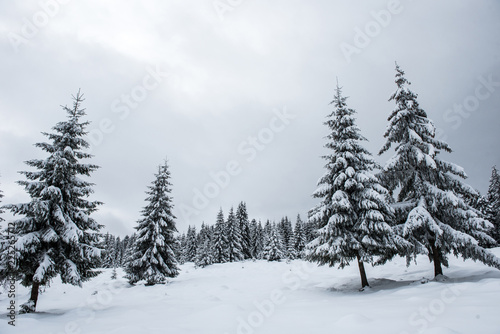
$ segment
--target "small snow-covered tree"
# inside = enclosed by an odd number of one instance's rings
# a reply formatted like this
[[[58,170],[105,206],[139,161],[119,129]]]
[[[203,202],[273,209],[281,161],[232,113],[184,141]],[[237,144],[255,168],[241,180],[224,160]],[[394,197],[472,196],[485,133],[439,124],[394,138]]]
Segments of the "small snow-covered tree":
[[[294,244],[293,237],[293,228],[290,220],[285,215],[280,221],[277,225],[278,231],[280,234],[284,249],[285,255],[288,257],[293,258],[295,254],[294,250],[293,249]],[[293,254],[288,254],[290,252]]]
[[[129,263],[132,258],[133,253],[134,255],[134,250],[137,237],[137,233],[133,233],[130,237],[127,244],[127,248],[125,249],[123,262],[122,267],[125,267]]]
[[[176,243],[174,249],[175,255],[176,253],[176,258],[179,264],[183,264],[187,261],[185,257],[186,240],[186,236],[185,233],[181,233],[183,234],[178,235],[176,239]]]
[[[210,265],[214,263],[213,249],[213,245],[212,241],[213,239],[212,230],[213,229],[203,223],[198,236],[198,246],[196,252],[196,256],[194,261],[196,266],[203,267]]]
[[[263,253],[263,259],[266,259],[268,261],[279,261],[285,258],[284,247],[280,233],[279,234],[278,229],[274,224],[271,228],[270,233],[266,239],[264,248]]]
[[[239,226],[240,234],[241,232],[241,237],[242,251],[245,259],[248,259],[252,257],[251,252],[251,239],[249,221],[246,203],[242,202],[241,201],[237,208],[235,216],[236,221]]]
[[[484,207],[484,212],[487,220],[493,224],[493,227],[491,231],[491,235],[495,240],[497,244],[500,244],[500,176],[495,165],[492,169],[488,190]]]
[[[302,258],[307,242],[304,225],[300,216],[298,214],[295,226],[294,235],[294,247],[296,251],[296,254],[298,258]]]
[[[261,254],[263,250],[264,246],[263,228],[260,222],[261,221],[257,222],[254,218],[250,223],[251,237],[251,255],[253,259],[257,259],[261,258]]]
[[[116,264],[116,240],[114,236],[108,232],[104,235],[104,236],[102,241],[100,245],[104,250],[102,256],[102,266],[105,268],[113,268]]]
[[[37,303],[39,288],[48,284],[55,276],[60,275],[62,282],[80,286],[87,280],[99,274],[94,270],[100,259],[100,249],[96,247],[101,227],[90,215],[95,211],[100,203],[85,199],[93,192],[91,184],[78,176],[88,177],[98,166],[80,162],[93,156],[83,151],[90,146],[85,139],[87,122],[80,122],[86,111],[80,107],[84,96],[79,92],[74,98],[73,108],[63,107],[69,119],[58,123],[53,127],[54,133],[43,133],[51,141],[34,144],[50,155],[45,159],[28,160],[25,164],[37,170],[21,172],[28,180],[19,181],[31,198],[30,202],[5,206],[15,215],[22,215],[23,217],[14,221],[13,234],[17,240],[14,246],[16,250],[16,266],[12,269],[22,277],[21,283],[25,286],[31,286],[31,295],[28,302],[21,306],[21,312],[35,312]]]
[[[226,224],[227,248],[227,254],[229,262],[235,262],[240,261],[244,259],[242,241],[240,227],[236,219],[233,208],[231,208],[229,212]]]
[[[172,212],[173,206],[171,192],[170,174],[166,160],[159,168],[154,180],[146,193],[148,203],[142,211],[143,218],[139,220],[137,228],[137,239],[134,247],[134,251],[128,264],[125,268],[129,282],[133,284],[141,280],[145,280],[147,285],[164,284],[167,277],[176,277],[179,271],[174,251],[174,246],[176,242],[174,235],[177,231],[174,219],[176,218]]]
[[[391,193],[397,196],[395,207],[399,210],[402,220],[396,230],[413,244],[413,253],[427,253],[430,261],[434,263],[435,276],[443,274],[442,265],[448,266],[448,254],[460,255],[465,259],[479,260],[490,266],[500,268],[500,260],[477,244],[488,244],[494,241],[487,234],[491,224],[479,216],[478,211],[469,206],[465,197],[475,197],[475,190],[461,181],[467,177],[462,167],[439,159],[440,151],[452,152],[448,144],[435,138],[435,127],[417,101],[417,95],[408,88],[409,83],[400,67],[396,65],[396,81],[397,89],[389,100],[395,102],[396,106],[388,119],[389,123],[384,136],[387,140],[379,154],[383,154],[395,144],[395,153],[386,164],[381,174],[381,178]]]
[[[202,242],[199,248],[198,249],[195,261],[195,265],[203,268],[214,263],[213,248],[213,246],[212,241],[210,237],[206,237]]]
[[[215,263],[224,263],[229,261],[228,256],[228,240],[225,231],[225,226],[224,215],[221,207],[217,215],[216,222],[214,227],[213,254]]]
[[[395,234],[389,224],[392,218],[392,212],[385,199],[386,189],[381,186],[372,171],[376,165],[369,153],[359,142],[366,140],[361,134],[355,123],[354,110],[347,107],[346,100],[341,93],[341,88],[337,85],[335,97],[332,103],[335,109],[328,117],[325,123],[331,131],[326,146],[331,152],[323,158],[327,161],[325,167],[327,172],[320,179],[318,183],[318,189],[314,192],[313,197],[322,199],[320,203],[310,211],[310,219],[316,219],[320,221],[321,227],[317,232],[317,236],[307,247],[307,258],[322,265],[327,264],[331,266],[338,264],[340,268],[345,268],[352,260],[357,260],[361,279],[362,288],[369,285],[363,263],[368,262],[373,262],[375,257],[394,251],[398,245],[403,247],[404,241]]]
[[[198,246],[196,228],[195,226],[191,227],[192,226],[188,226],[188,230],[186,236],[186,241],[184,249],[184,258],[186,262],[194,262],[196,257],[196,251]]]

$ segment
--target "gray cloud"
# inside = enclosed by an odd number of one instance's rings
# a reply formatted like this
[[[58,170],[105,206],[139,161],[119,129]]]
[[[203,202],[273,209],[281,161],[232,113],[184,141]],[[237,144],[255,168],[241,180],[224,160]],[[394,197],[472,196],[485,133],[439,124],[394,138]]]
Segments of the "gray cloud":
[[[491,166],[500,162],[496,143],[500,142],[498,107],[500,103],[500,86],[458,123],[453,107],[474,95],[481,78],[490,76],[500,83],[500,5],[495,1],[399,1],[397,13],[378,23],[394,1],[245,1],[225,13],[222,22],[211,1],[170,1],[166,2],[72,1],[56,6],[57,0],[41,0],[45,4],[52,4],[52,17],[15,51],[9,41],[14,33],[20,35],[26,21],[44,17],[38,1],[0,4],[2,71],[0,95],[0,125],[1,183],[6,203],[27,200],[21,188],[13,183],[21,177],[15,172],[26,169],[23,161],[44,155],[31,145],[45,139],[39,132],[48,130],[65,116],[59,105],[72,103],[70,96],[81,87],[87,99],[85,103],[95,143],[92,152],[101,168],[94,176],[96,198],[106,203],[96,216],[112,233],[131,233],[144,203],[145,193],[158,164],[167,156],[171,165],[174,198],[179,229],[184,231],[188,224],[212,223],[219,207],[226,209],[244,199],[252,217],[278,219],[283,215],[305,214],[315,203],[310,195],[323,172],[324,136],[328,133],[322,123],[328,113],[337,75],[352,107],[357,110],[359,127],[368,139],[367,148],[376,154],[384,142],[383,135],[393,105],[387,101],[394,89],[394,59],[404,68],[422,105],[455,152],[445,158],[463,166],[470,177],[468,183],[482,191],[486,190]],[[179,209],[184,205],[192,205],[195,191],[214,181],[210,174],[223,171],[233,159],[240,163],[241,171],[205,206],[187,220]],[[250,161],[237,148],[269,126],[274,110],[285,108],[296,117]],[[146,77],[157,67],[163,75],[155,88],[145,89],[143,83],[154,83]],[[360,30],[365,34],[377,25],[362,48],[355,45]],[[359,50],[347,59],[341,47],[344,42]],[[133,108],[125,102],[124,95],[132,99]],[[388,155],[376,159],[383,163]]]

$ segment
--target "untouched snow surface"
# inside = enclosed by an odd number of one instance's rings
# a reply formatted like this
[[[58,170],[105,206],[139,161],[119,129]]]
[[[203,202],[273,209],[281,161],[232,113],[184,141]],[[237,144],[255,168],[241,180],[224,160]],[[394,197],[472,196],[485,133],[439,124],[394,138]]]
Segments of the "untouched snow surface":
[[[118,334],[145,333],[249,334],[253,333],[284,334],[332,334],[336,333],[403,334],[423,333],[444,334],[469,333],[500,334],[500,271],[475,262],[452,258],[449,267],[444,269],[447,277],[433,281],[433,267],[425,257],[420,257],[417,264],[406,268],[404,259],[399,258],[381,267],[366,267],[371,288],[359,292],[360,282],[357,266],[353,265],[343,270],[315,265],[304,261],[281,262],[251,261],[214,265],[198,270],[190,263],[181,266],[181,274],[166,285],[146,286],[142,285],[130,286],[123,277],[123,271],[118,269],[118,280],[111,280],[112,270],[106,270],[99,276],[84,284],[82,288],[62,284],[56,279],[39,297],[37,313],[16,316],[15,327],[8,325],[7,310],[9,300],[4,290],[0,295],[0,333],[41,333],[45,334],[80,333],[114,333]],[[26,302],[29,296],[29,289],[17,285],[16,305]],[[500,247],[492,251],[500,257]]]

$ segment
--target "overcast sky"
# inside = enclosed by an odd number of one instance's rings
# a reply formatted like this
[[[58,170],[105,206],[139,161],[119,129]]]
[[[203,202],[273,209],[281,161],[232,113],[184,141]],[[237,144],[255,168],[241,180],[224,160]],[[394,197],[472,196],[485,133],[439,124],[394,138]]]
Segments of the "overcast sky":
[[[347,96],[349,106],[357,111],[358,124],[367,140],[366,146],[382,164],[392,155],[375,156],[384,143],[383,135],[393,103],[387,101],[394,90],[394,61],[398,61],[419,97],[419,102],[454,151],[443,158],[464,167],[469,177],[466,182],[484,193],[487,189],[491,166],[500,164],[499,144],[500,140],[500,2],[494,0],[392,1],[205,0],[105,1],[32,0],[0,2],[1,59],[0,100],[0,187],[4,193],[3,204],[29,200],[23,188],[14,182],[23,178],[17,172],[28,168],[23,161],[35,158],[46,158],[46,154],[32,145],[45,139],[42,133],[67,117],[59,105],[72,105],[72,97],[80,87],[84,94],[94,163],[102,167],[91,177],[95,185],[95,198],[105,203],[94,217],[111,232],[122,236],[133,232],[158,165],[167,157],[171,171],[178,230],[185,231],[188,225],[212,224],[220,207],[227,213],[229,208],[245,200],[251,218],[277,220],[286,215],[295,220],[297,213],[304,217],[316,201],[311,196],[323,171],[324,137],[328,132],[322,121],[329,112],[337,77]]]

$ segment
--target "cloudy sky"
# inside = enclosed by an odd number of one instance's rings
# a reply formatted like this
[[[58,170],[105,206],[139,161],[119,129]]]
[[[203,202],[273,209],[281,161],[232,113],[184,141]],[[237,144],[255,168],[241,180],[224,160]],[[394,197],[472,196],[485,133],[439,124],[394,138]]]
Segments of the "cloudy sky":
[[[219,206],[225,211],[242,201],[246,201],[251,218],[277,220],[284,215],[305,217],[307,212],[317,201],[310,196],[323,172],[324,137],[328,131],[322,123],[329,111],[337,76],[352,108],[358,111],[358,124],[367,140],[366,147],[375,155],[384,143],[383,135],[393,103],[387,101],[394,89],[394,60],[404,69],[421,104],[454,152],[443,158],[463,166],[469,176],[467,182],[484,193],[487,189],[491,166],[500,164],[499,144],[500,140],[500,2],[493,0],[394,1],[260,0],[195,0],[105,1],[32,0],[0,2],[0,53],[2,57],[0,88],[0,186],[5,195],[3,204],[28,201],[26,193],[15,181],[23,177],[16,172],[27,169],[25,160],[47,156],[32,144],[46,140],[42,133],[66,117],[60,106],[72,103],[71,96],[81,89],[84,94],[94,162],[102,167],[93,176],[95,199],[105,202],[95,217],[111,232],[120,235],[131,234],[145,202],[145,191],[160,163],[167,157],[171,168],[175,209],[179,231],[185,231],[189,224],[213,223]],[[391,156],[387,154],[376,158],[381,164]]]

